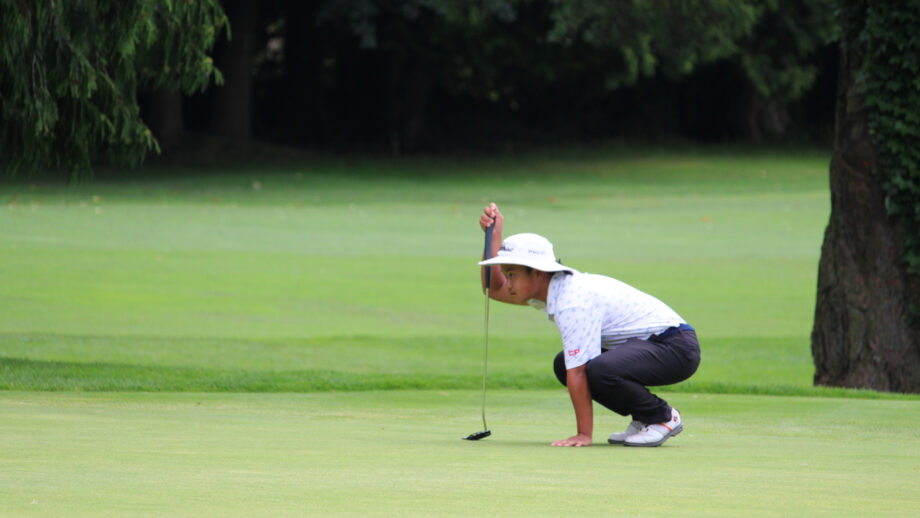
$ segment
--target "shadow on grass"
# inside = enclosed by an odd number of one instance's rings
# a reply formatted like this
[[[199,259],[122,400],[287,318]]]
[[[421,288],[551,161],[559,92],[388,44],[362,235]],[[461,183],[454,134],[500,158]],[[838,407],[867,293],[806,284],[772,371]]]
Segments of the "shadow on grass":
[[[106,363],[89,363],[45,361],[11,358],[0,358],[0,390],[49,391],[127,391],[150,392],[310,392],[418,389],[476,389],[481,387],[481,377],[473,376],[376,374],[352,373],[317,369],[286,371],[256,371],[155,367]],[[507,389],[546,388],[548,384],[527,376],[490,380],[489,387]]]
[[[364,374],[315,369],[290,371],[255,371],[154,367],[105,363],[90,363],[43,361],[0,357],[0,390],[36,391],[137,392],[347,392],[382,390],[478,390],[481,386],[481,378],[477,376],[461,376],[410,374]],[[920,395],[825,387],[806,387],[786,385],[743,385],[723,383],[690,381],[654,390],[671,393],[735,394],[813,397],[920,400]],[[555,380],[544,376],[505,376],[491,376],[488,381],[489,389],[547,389],[560,388]]]

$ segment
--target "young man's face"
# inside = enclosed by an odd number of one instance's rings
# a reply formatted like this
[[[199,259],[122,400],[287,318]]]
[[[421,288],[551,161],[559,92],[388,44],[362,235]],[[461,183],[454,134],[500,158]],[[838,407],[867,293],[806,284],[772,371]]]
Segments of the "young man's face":
[[[508,282],[508,289],[514,303],[526,303],[529,299],[534,298],[539,293],[542,286],[541,281],[545,273],[540,271],[531,269],[529,272],[525,267],[517,265],[502,265],[502,272],[505,276]]]

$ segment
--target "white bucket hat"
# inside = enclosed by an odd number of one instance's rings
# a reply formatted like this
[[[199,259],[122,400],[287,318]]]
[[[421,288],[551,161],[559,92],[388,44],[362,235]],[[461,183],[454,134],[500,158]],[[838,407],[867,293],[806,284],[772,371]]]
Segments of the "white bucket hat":
[[[530,233],[522,233],[510,236],[504,240],[496,257],[479,262],[478,265],[512,264],[526,266],[540,271],[551,272],[565,271],[575,273],[574,269],[565,266],[558,262],[554,254],[553,245],[545,238],[539,235]]]

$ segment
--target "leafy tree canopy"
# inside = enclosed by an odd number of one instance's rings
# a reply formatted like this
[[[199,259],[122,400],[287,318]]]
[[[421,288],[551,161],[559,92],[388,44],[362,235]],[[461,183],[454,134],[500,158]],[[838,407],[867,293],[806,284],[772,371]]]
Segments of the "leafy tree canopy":
[[[389,75],[399,80],[378,88],[394,90],[430,83],[451,97],[503,104],[513,110],[522,105],[541,106],[541,98],[575,95],[587,106],[611,90],[654,76],[680,77],[704,64],[729,60],[745,73],[758,94],[780,104],[797,98],[814,82],[816,71],[810,61],[816,49],[834,39],[837,33],[830,0],[410,0],[328,0],[314,3],[317,18],[308,29],[338,36],[312,42],[324,51],[322,71],[307,79],[329,87],[331,66],[362,52],[384,54]],[[195,92],[223,79],[207,54],[224,29],[229,33],[228,21],[217,0],[86,0],[81,2],[18,0],[0,0],[0,30],[5,36],[0,52],[0,167],[9,175],[49,168],[84,171],[105,153],[115,163],[136,164],[159,145],[139,116],[137,93],[147,88]],[[265,19],[283,19],[295,0],[261,2]],[[390,108],[424,110],[424,104],[390,94]],[[355,40],[343,44],[340,33],[349,33]],[[300,67],[303,63],[283,62],[282,67]],[[379,61],[356,61],[358,67]]]
[[[553,18],[555,25],[549,37],[556,41],[569,43],[580,39],[597,48],[614,48],[619,52],[622,63],[609,69],[607,81],[611,87],[634,83],[641,77],[650,77],[660,73],[671,76],[689,74],[697,66],[724,59],[737,59],[759,93],[769,99],[784,101],[797,98],[814,80],[817,71],[807,60],[819,47],[835,40],[838,33],[830,0],[637,0],[614,2],[601,0],[579,1],[556,0]]]
[[[175,1],[171,0],[142,0],[127,2],[112,0],[54,1],[0,0],[0,30],[4,37],[0,51],[0,165],[10,176],[43,168],[62,168],[76,172],[87,172],[97,153],[105,151],[114,163],[138,164],[149,149],[158,149],[156,141],[139,116],[137,94],[140,87],[179,89],[187,93],[203,90],[211,80],[222,80],[207,52],[228,22],[216,0]]]

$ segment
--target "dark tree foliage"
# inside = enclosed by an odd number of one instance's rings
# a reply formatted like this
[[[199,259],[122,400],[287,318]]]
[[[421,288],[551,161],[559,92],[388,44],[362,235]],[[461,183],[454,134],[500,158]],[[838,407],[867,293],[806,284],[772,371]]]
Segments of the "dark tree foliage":
[[[673,78],[688,75],[709,64],[727,62],[732,66],[719,68],[721,79],[731,76],[733,69],[740,71],[745,80],[732,83],[742,92],[733,108],[744,136],[760,141],[764,133],[781,135],[790,123],[785,107],[803,95],[816,81],[818,70],[815,57],[820,49],[836,40],[837,32],[830,0],[710,1],[663,0],[657,1],[608,2],[599,0],[585,2],[557,2],[558,8],[552,13],[555,22],[551,37],[560,43],[585,42],[595,49],[614,49],[619,57],[603,72],[610,89],[633,84],[645,77],[663,76]]]
[[[88,172],[94,159],[103,152],[115,163],[138,164],[150,149],[157,149],[156,140],[139,116],[137,93],[142,86],[176,89],[189,93],[205,88],[213,78],[219,81],[221,76],[206,53],[227,23],[216,0],[183,1],[153,0],[123,2],[115,0],[54,1],[0,0],[0,31],[3,35],[0,53],[0,167],[10,176],[46,168],[61,168],[78,174]]]
[[[352,52],[336,54],[329,69],[335,74],[352,60],[364,59],[363,84],[374,83],[386,94],[364,111],[371,121],[381,120],[393,149],[417,148],[416,136],[443,133],[473,113],[494,115],[490,122],[516,121],[525,128],[567,128],[590,134],[619,133],[629,121],[654,120],[662,117],[627,113],[637,97],[647,106],[657,105],[664,119],[673,119],[681,107],[699,103],[680,93],[687,78],[704,67],[726,62],[728,66],[711,68],[721,74],[715,81],[731,80],[740,100],[734,104],[736,134],[751,138],[783,134],[790,123],[786,107],[805,93],[817,78],[816,54],[837,36],[829,0],[788,1],[634,0],[630,2],[509,0],[495,2],[447,0],[342,0],[320,6],[317,26],[347,27],[357,40]],[[648,90],[636,96],[627,90],[637,88]],[[712,119],[712,114],[700,113],[694,119]],[[433,117],[442,123],[430,133]],[[382,107],[384,113],[377,115],[373,109]],[[336,85],[344,80],[336,74]]]
[[[631,0],[622,2],[559,0],[227,0],[220,2],[232,19],[234,39],[216,49],[216,66],[225,72],[226,85],[186,99],[176,92],[199,92],[221,76],[206,53],[230,23],[215,0],[168,0],[52,2],[0,0],[0,30],[4,35],[0,81],[2,161],[6,173],[54,167],[82,171],[105,156],[118,163],[138,164],[149,151],[184,143],[187,129],[239,144],[254,138],[303,147],[383,146],[397,153],[444,148],[480,140],[488,144],[515,140],[676,134],[693,138],[713,139],[783,135],[791,124],[789,108],[816,82],[818,53],[836,35],[827,0]],[[143,111],[138,112],[137,93],[142,93]]]
[[[892,3],[872,2],[866,13],[864,33],[860,35],[860,41],[866,45],[866,67],[856,79],[859,90],[864,94],[866,105],[870,111],[870,133],[878,155],[878,173],[882,177],[886,197],[885,204],[890,216],[903,222],[906,232],[906,251],[905,258],[908,273],[920,276],[920,1]],[[911,294],[912,314],[920,317],[920,290]]]

